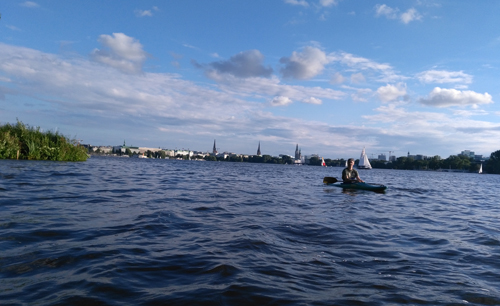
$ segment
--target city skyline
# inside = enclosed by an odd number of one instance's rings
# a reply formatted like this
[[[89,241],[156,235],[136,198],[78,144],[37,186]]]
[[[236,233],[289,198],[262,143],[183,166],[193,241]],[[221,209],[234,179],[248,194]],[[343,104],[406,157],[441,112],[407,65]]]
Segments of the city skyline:
[[[332,158],[358,157],[363,147],[374,156],[391,152],[402,157],[408,152],[446,157],[468,149],[486,157],[500,149],[499,68],[500,35],[497,31],[500,2],[489,0],[476,3],[422,0],[406,1],[326,0],[234,1],[113,1],[90,5],[80,2],[38,0],[34,1],[14,0],[0,4],[0,124],[15,123],[16,118],[29,125],[57,131],[89,144],[112,144],[118,139],[128,138],[127,142],[152,147],[163,146],[209,150],[208,140],[216,138],[228,152],[256,153],[253,143],[262,142],[262,153],[276,156],[299,143],[306,152]]]

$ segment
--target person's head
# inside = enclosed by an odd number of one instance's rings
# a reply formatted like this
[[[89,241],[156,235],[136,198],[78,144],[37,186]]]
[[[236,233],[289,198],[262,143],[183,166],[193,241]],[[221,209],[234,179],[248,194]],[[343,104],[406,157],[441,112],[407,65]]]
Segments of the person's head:
[[[352,162],[354,165],[354,159],[353,158],[349,158],[348,160],[348,164],[350,164]]]

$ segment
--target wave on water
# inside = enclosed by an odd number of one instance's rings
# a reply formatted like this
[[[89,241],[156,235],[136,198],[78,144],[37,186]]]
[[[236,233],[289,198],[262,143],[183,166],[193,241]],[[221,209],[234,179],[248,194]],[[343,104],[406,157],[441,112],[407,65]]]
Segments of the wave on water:
[[[341,168],[307,167],[259,164],[105,158],[96,158],[80,163],[2,161],[0,168],[0,304],[5,305],[466,305],[500,305],[500,226],[498,220],[500,213],[494,189],[500,177],[488,175],[488,183],[474,185],[473,191],[460,182],[475,180],[473,174],[438,173],[414,171],[372,170],[363,174],[363,180],[382,183],[390,187],[382,194],[360,190],[348,192],[321,184],[323,177],[339,175]]]

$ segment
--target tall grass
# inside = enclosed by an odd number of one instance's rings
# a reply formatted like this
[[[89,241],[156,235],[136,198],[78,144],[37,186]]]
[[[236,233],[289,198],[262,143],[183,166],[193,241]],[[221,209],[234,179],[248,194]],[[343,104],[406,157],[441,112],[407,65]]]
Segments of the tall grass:
[[[75,140],[71,140],[57,132],[41,132],[39,127],[31,127],[19,121],[15,125],[7,124],[0,126],[0,159],[14,159],[37,160],[66,161],[85,161],[88,157],[86,149],[78,144]]]

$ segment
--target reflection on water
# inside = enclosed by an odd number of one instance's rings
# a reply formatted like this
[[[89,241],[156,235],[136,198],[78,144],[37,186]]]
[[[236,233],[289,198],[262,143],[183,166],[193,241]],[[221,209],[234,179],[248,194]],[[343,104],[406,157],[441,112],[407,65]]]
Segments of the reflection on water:
[[[381,170],[362,171],[363,180],[388,185],[386,193],[344,189],[322,185],[323,176],[340,176],[342,168],[335,168],[235,163],[106,158],[93,158],[83,163],[67,163],[16,161],[0,161],[0,304],[4,305],[118,305],[200,305],[264,305],[268,304],[313,305],[450,305],[457,304],[500,305],[500,226],[496,190],[500,176],[457,173]]]

